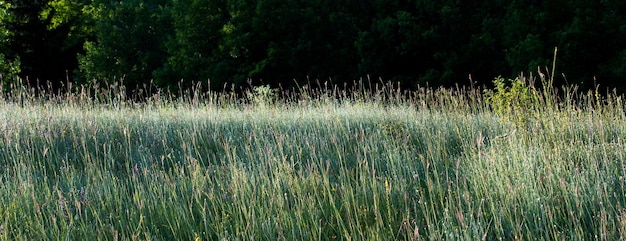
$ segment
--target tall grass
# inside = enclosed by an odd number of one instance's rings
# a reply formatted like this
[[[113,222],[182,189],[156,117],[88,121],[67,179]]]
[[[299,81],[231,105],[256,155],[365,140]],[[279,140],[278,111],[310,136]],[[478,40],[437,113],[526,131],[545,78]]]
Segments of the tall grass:
[[[478,89],[437,89],[423,88],[413,92],[401,92],[390,83],[366,89],[302,88],[296,92],[254,89],[243,100],[229,94],[191,92],[178,98],[156,92],[142,103],[134,103],[116,86],[97,91],[83,89],[67,95],[45,98],[28,90],[12,92],[0,101],[0,240],[452,240],[619,240],[626,236],[626,150],[622,141],[626,136],[626,120],[621,96],[610,94],[601,97],[595,92],[580,94],[574,89],[563,89],[561,95],[554,95],[554,91],[530,91],[538,102],[511,118],[496,112]]]

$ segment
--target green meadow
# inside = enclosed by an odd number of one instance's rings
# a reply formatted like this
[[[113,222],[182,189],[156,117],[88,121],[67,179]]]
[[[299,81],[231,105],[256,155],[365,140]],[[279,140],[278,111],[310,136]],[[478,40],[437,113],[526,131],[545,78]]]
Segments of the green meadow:
[[[367,89],[305,89],[293,92],[256,87],[242,99],[229,94],[190,92],[179,98],[156,94],[141,102],[134,102],[114,91],[94,93],[87,91],[45,98],[26,90],[4,95],[0,103],[0,240],[625,240],[626,233],[626,118],[622,96],[613,93],[579,92],[575,87],[534,89],[521,80],[488,91],[472,88],[424,88],[409,92],[398,91],[389,84]]]

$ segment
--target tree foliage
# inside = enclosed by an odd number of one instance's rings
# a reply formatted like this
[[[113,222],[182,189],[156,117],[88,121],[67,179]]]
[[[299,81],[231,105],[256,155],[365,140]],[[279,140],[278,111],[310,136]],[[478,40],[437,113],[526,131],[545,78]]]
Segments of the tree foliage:
[[[94,26],[95,40],[85,42],[85,55],[79,56],[80,70],[86,81],[120,82],[130,88],[142,87],[142,84],[153,80],[153,72],[162,67],[167,56],[165,48],[165,42],[171,31],[170,23],[165,12],[166,0],[156,1],[130,0],[121,1],[93,0],[87,11]]]
[[[615,0],[558,0],[552,1],[530,0],[509,1],[495,0],[466,1],[386,0],[331,1],[317,0],[152,0],[41,0],[37,1],[0,1],[0,70],[5,76],[18,75],[34,80],[65,81],[67,77],[80,83],[103,82],[121,82],[131,89],[150,82],[165,88],[187,87],[198,81],[210,81],[212,89],[223,89],[226,84],[244,84],[249,80],[259,84],[290,86],[316,80],[330,80],[334,83],[350,82],[367,76],[400,82],[402,86],[469,84],[468,75],[480,83],[489,84],[492,77],[501,75],[511,79],[521,72],[533,71],[551,65],[554,47],[559,47],[556,83],[574,83],[589,87],[597,84],[626,90],[626,2]]]
[[[226,1],[204,0],[177,0],[170,2],[166,11],[172,25],[171,35],[164,39],[165,55],[163,67],[154,71],[154,75],[159,86],[171,87],[176,84],[175,80],[186,80],[185,84],[191,84],[191,81],[205,81],[210,79],[216,81],[231,80],[227,77],[232,74],[229,70],[228,65],[222,61],[226,61],[225,55],[220,50],[220,44],[223,40],[223,29],[228,20]]]
[[[82,49],[84,40],[87,36],[88,28],[83,28],[81,9],[87,3],[79,0],[56,0],[20,1],[2,2],[3,13],[0,19],[3,31],[7,31],[2,34],[3,42],[2,56],[9,69],[2,69],[10,76],[18,73],[31,84],[50,84],[58,86],[69,78],[71,72],[76,66],[76,56]]]
[[[16,80],[16,78],[20,71],[19,62],[19,58],[11,58],[10,53],[10,49],[9,45],[13,32],[9,30],[9,26],[7,24],[11,19],[10,4],[5,2],[0,2],[0,75],[0,83],[4,89],[5,88]]]

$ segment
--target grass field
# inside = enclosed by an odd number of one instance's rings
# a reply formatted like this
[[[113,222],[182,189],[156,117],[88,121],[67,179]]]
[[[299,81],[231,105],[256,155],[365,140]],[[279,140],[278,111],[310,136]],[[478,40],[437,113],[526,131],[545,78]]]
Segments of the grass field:
[[[0,103],[0,240],[623,240],[626,236],[626,118],[622,97],[612,94],[601,96],[594,92],[578,94],[575,89],[564,89],[559,96],[552,91],[503,89],[487,97],[477,89],[423,89],[413,92],[397,92],[387,85],[371,91],[308,90],[294,97],[282,96],[267,88],[256,88],[244,102],[226,94],[188,95],[180,100],[158,96],[140,104],[132,103],[119,94],[101,98],[78,93],[54,99],[43,100],[23,92],[3,97]]]

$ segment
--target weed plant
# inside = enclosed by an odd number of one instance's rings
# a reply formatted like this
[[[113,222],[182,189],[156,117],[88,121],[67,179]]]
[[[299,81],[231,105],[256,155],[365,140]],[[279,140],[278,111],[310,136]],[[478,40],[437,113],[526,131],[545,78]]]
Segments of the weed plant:
[[[610,93],[601,97],[597,91],[580,93],[574,88],[537,91],[522,82],[509,89],[503,85],[486,94],[478,88],[422,89],[404,93],[390,83],[363,90],[358,84],[352,89],[302,87],[297,90],[283,91],[262,87],[247,92],[246,100],[237,99],[234,94],[191,91],[178,98],[162,92],[152,93],[140,103],[125,97],[123,88],[115,85],[97,89],[79,89],[64,95],[38,94],[29,89],[13,90],[0,100],[0,240],[623,240],[626,235],[626,147],[626,121],[622,96]]]

